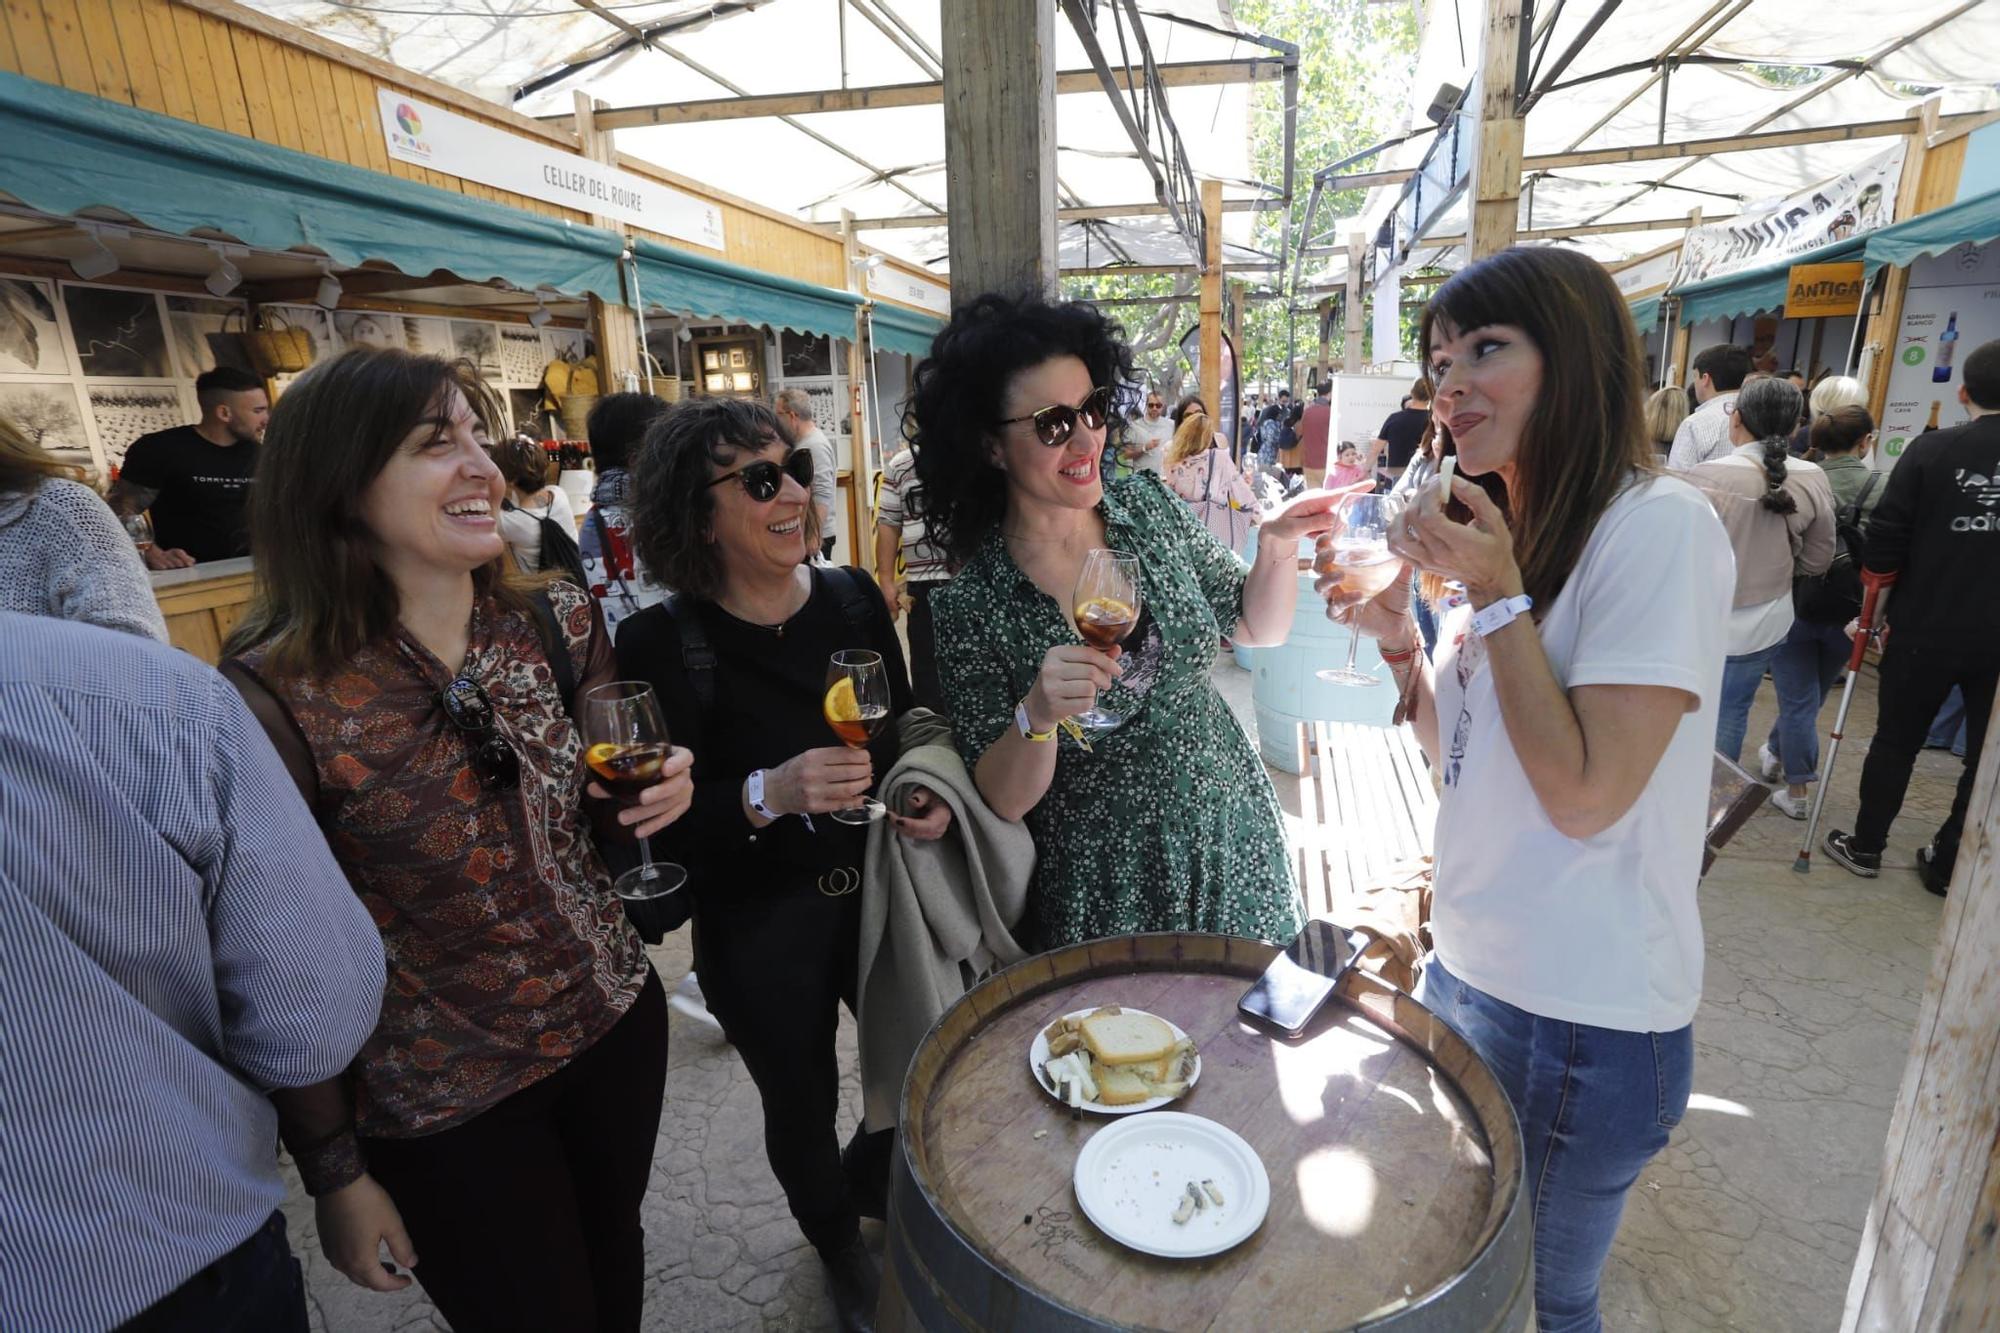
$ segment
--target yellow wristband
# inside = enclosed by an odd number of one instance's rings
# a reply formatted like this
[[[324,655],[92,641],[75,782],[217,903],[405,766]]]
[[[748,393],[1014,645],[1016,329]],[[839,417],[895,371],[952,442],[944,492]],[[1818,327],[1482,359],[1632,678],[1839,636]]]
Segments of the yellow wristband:
[[[1032,742],[1048,742],[1056,737],[1059,728],[1053,726],[1045,731],[1039,732],[1034,731],[1026,709],[1026,703],[1024,699],[1017,707],[1015,721],[1018,729],[1023,737]]]

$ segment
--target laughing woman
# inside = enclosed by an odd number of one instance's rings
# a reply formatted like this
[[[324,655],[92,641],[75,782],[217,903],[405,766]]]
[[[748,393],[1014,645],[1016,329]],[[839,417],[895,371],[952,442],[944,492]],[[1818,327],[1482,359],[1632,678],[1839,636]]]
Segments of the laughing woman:
[[[1112,387],[1132,380],[1131,358],[1116,326],[1089,306],[987,296],[959,310],[918,369],[905,429],[914,440],[932,528],[961,570],[934,598],[941,679],[960,748],[986,803],[1005,818],[1026,821],[1036,840],[1037,864],[1020,937],[1044,949],[1104,935],[1151,930],[1202,930],[1285,941],[1304,921],[1274,793],[1258,755],[1208,677],[1223,634],[1249,646],[1283,641],[1297,600],[1296,542],[1327,527],[1337,493],[1312,493],[1263,519],[1256,566],[1248,570],[1155,475],[1139,474],[1105,486],[1098,475]],[[1072,596],[1088,551],[1108,547],[1139,557],[1142,612],[1119,657],[1084,646],[1071,619]],[[1062,725],[1100,697],[1123,724],[1086,735]]]
[[[284,1137],[316,1202],[320,1241],[332,1263],[360,1286],[392,1291],[410,1280],[380,1261],[380,1249],[415,1272],[431,1301],[460,1333],[518,1329],[637,1330],[646,1280],[640,1204],[647,1187],[663,1095],[667,1034],[665,997],[616,896],[585,817],[580,738],[554,682],[549,653],[567,651],[578,690],[610,680],[611,642],[586,593],[559,581],[542,592],[516,574],[495,522],[506,484],[480,444],[487,392],[469,366],[388,349],[355,349],[314,367],[289,389],[271,418],[250,513],[257,596],[231,641],[225,670],[260,720],[381,932],[390,968],[379,1024],[346,1077],[277,1098]],[[620,821],[650,835],[680,817],[694,796],[684,749]]]
[[[1418,650],[1403,579],[1358,613],[1416,707],[1411,721],[1444,785],[1437,822],[1432,957],[1418,997],[1468,1039],[1506,1088],[1521,1121],[1534,1206],[1535,1304],[1542,1333],[1588,1333],[1599,1328],[1598,1285],[1629,1187],[1681,1117],[1691,1089],[1692,1021],[1701,996],[1703,939],[1695,902],[1732,581],[1729,539],[1700,491],[1657,473],[1642,416],[1641,354],[1620,293],[1597,262],[1565,250],[1517,248],[1465,268],[1436,292],[1421,322],[1438,444],[1462,470],[1446,498],[1435,480],[1417,492],[1390,546],[1425,571],[1464,583],[1470,601],[1444,616],[1434,670]]]

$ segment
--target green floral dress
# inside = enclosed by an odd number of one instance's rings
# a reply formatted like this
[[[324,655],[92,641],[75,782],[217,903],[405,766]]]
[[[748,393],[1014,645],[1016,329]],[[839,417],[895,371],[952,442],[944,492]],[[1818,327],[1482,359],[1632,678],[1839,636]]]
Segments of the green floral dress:
[[[1038,858],[1025,919],[1016,930],[1025,943],[1045,949],[1106,935],[1147,931],[1204,931],[1283,941],[1301,929],[1304,920],[1275,794],[1252,743],[1209,680],[1220,636],[1240,619],[1246,569],[1156,477],[1144,472],[1108,485],[1100,507],[1111,546],[1140,556],[1143,620],[1126,646],[1126,672],[1099,701],[1127,720],[1113,731],[1089,733],[1087,751],[1066,731],[1059,733],[1057,769],[1046,795],[1027,817]],[[969,768],[1014,723],[1015,706],[1028,694],[1049,646],[1080,641],[1067,609],[1042,592],[1014,562],[996,529],[955,578],[932,594],[939,671],[959,747]]]

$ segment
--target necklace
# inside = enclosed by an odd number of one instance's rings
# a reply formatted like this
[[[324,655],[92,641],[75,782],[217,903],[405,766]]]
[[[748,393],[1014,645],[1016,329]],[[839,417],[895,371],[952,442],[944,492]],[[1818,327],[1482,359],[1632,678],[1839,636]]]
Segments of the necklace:
[[[725,613],[742,623],[772,634],[776,637],[782,639],[787,624],[792,617],[796,616],[811,597],[810,585],[807,590],[807,596],[785,616],[776,622],[765,622],[740,614],[718,596],[715,602]]]

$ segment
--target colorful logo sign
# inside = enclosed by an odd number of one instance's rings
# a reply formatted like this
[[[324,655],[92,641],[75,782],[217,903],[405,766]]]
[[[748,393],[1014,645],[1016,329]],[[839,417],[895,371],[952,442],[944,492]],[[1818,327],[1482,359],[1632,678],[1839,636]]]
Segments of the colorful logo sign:
[[[1926,348],[1920,343],[1916,343],[1905,348],[1901,355],[1904,364],[1914,366],[1921,364],[1926,358]]]
[[[416,110],[407,101],[398,105],[395,113],[398,124],[404,133],[413,137],[421,135],[423,127],[421,118]]]

